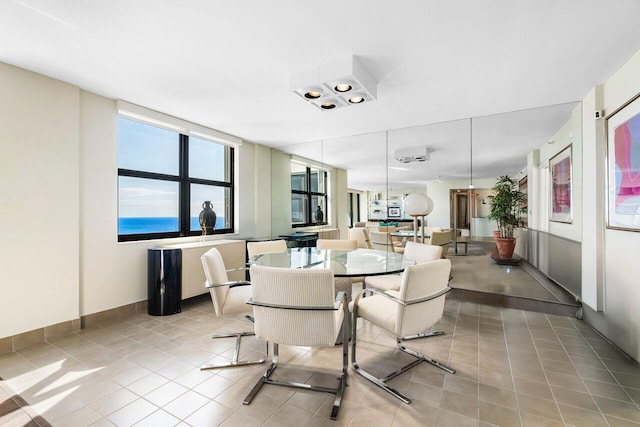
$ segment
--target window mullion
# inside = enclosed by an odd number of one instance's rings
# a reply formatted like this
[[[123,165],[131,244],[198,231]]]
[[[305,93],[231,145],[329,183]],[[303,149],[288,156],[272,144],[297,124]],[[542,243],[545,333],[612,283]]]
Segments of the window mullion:
[[[189,206],[190,202],[190,186],[188,177],[189,173],[189,157],[188,136],[180,134],[180,183],[179,212],[180,234],[182,236],[188,236],[190,231],[190,210]]]

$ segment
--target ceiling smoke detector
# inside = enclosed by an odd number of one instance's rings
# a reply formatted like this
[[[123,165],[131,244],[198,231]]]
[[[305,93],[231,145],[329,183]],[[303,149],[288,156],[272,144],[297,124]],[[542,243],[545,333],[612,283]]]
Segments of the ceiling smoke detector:
[[[404,149],[394,150],[394,158],[399,162],[404,164],[409,163],[430,161],[430,152],[428,147],[424,146],[422,147],[417,147]]]

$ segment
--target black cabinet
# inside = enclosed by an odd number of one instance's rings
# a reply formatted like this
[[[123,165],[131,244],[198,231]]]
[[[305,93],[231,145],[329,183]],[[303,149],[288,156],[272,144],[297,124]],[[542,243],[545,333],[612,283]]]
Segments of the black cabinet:
[[[182,280],[182,253],[181,249],[169,248],[150,248],[148,251],[148,299],[147,310],[148,314],[159,316],[175,314],[181,312]]]

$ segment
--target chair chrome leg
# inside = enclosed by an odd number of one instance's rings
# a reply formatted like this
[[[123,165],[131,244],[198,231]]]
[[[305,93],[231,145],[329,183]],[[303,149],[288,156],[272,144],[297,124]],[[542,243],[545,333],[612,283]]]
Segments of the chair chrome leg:
[[[357,362],[356,352],[357,334],[357,307],[352,314],[352,351],[351,356],[352,366],[355,372],[384,390],[408,405],[412,402],[411,399],[386,384],[386,382],[409,370],[423,362],[429,363],[452,374],[456,371],[444,365],[438,362],[412,350],[408,349],[402,345],[402,341],[408,337],[396,338],[398,348],[402,351],[412,356],[416,357],[416,360],[383,378],[379,378],[374,376],[360,367]],[[437,332],[433,334],[440,335],[443,333]],[[424,335],[430,336],[428,333]]]
[[[439,331],[435,332],[429,332],[421,333],[404,337],[402,339],[403,341],[416,339],[423,338],[427,338],[436,336],[440,336],[445,334],[445,332]]]
[[[213,335],[211,339],[224,338],[231,338],[235,337],[236,339],[232,361],[228,363],[218,363],[201,366],[200,370],[218,369],[232,367],[244,366],[264,363],[267,359],[268,355],[268,344],[267,342],[264,357],[257,360],[239,360],[239,355],[242,336],[243,337],[256,335],[252,332],[242,332],[240,333]]]
[[[443,364],[422,354],[406,348],[401,344],[401,340],[399,338],[397,341],[399,349],[404,352],[419,359],[418,362],[424,361],[433,365],[449,373],[453,374],[457,371]]]
[[[357,332],[357,313],[354,311],[351,321],[352,325],[352,333],[351,337],[352,341],[352,350],[351,357],[352,367],[355,372],[376,385],[389,393],[403,402],[409,404],[411,403],[411,399],[389,386],[380,379],[374,376],[360,367],[357,362],[356,352]]]
[[[271,374],[274,372],[277,366],[279,355],[279,347],[277,343],[273,343],[273,361],[271,365],[263,375],[259,379],[250,392],[243,401],[244,406],[250,404],[264,384],[283,386],[289,387],[335,394],[335,397],[330,417],[332,420],[336,420],[347,383],[348,359],[348,343],[349,331],[348,322],[343,327],[342,333],[343,359],[341,375],[338,379],[339,382],[336,388],[323,387],[304,383],[282,381],[270,379]],[[344,310],[344,316],[348,315],[347,303],[343,303]]]

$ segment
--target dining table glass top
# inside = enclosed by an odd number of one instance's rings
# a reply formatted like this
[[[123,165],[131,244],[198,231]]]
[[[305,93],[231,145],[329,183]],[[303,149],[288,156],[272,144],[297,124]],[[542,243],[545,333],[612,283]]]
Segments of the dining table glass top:
[[[335,277],[368,276],[390,274],[402,272],[406,266],[412,265],[416,262],[405,258],[402,254],[377,250],[367,249],[343,250],[319,250],[315,247],[290,248],[285,252],[262,254],[252,257],[249,263],[257,265],[284,268],[304,268],[331,269]]]

